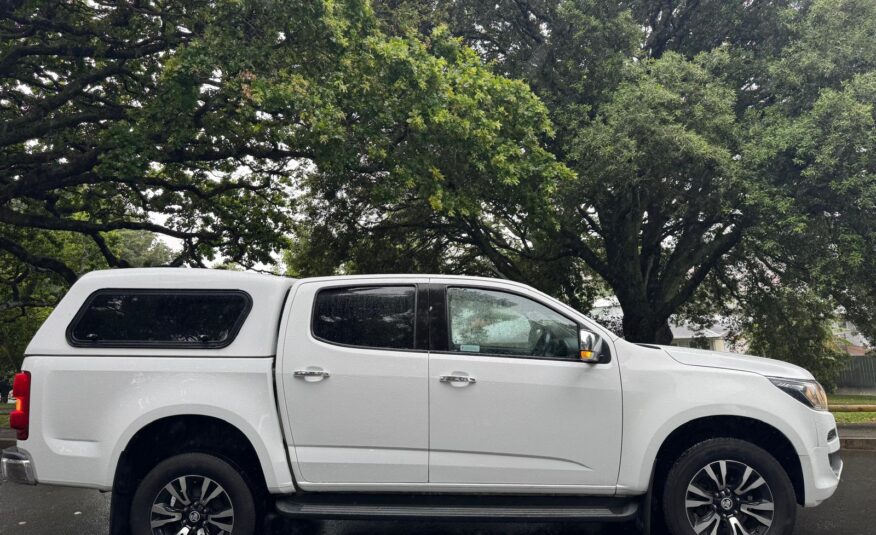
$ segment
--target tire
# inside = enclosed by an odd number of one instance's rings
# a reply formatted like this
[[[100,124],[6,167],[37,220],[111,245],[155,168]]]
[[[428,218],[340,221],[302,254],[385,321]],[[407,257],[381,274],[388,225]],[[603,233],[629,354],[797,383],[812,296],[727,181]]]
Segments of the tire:
[[[161,462],[152,469],[138,485],[131,504],[130,525],[132,535],[176,535],[185,526],[196,526],[190,531],[193,535],[202,527],[208,535],[226,534],[237,535],[251,535],[255,532],[256,520],[256,509],[253,493],[240,473],[230,464],[216,456],[200,453],[187,453],[171,457]],[[153,506],[165,511],[161,512],[154,511]]]
[[[665,481],[662,503],[665,520],[671,535],[696,535],[698,529],[700,535],[735,535],[745,533],[752,535],[790,535],[794,527],[797,503],[794,490],[788,475],[778,461],[762,448],[742,440],[727,438],[715,438],[696,444],[685,452],[672,466]],[[739,523],[745,530],[736,529]]]

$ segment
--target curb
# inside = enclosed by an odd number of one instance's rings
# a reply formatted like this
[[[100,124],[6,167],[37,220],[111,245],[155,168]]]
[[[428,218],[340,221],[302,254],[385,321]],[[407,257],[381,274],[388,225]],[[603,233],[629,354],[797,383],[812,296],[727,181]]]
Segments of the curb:
[[[876,405],[870,405],[858,404],[856,405],[829,405],[829,412],[876,412]]]
[[[871,422],[867,423],[856,423],[838,424],[837,427],[840,433],[858,430],[876,430],[876,422]]]
[[[840,437],[841,450],[871,451],[876,451],[876,438],[853,438],[855,437],[845,438]]]

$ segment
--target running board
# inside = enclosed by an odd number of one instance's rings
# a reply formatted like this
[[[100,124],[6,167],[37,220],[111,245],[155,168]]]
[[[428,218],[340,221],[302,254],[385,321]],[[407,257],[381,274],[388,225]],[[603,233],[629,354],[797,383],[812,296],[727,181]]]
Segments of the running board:
[[[276,510],[282,516],[300,518],[339,519],[428,519],[550,522],[548,521],[631,521],[635,519],[639,508],[640,498],[614,498],[546,496],[422,495],[398,494],[353,494],[314,493],[281,497],[276,500]]]

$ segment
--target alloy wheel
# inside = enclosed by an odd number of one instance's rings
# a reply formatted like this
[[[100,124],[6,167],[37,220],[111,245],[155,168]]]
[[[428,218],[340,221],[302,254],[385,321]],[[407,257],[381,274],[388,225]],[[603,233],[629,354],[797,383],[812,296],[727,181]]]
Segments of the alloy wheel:
[[[234,509],[228,493],[219,483],[205,476],[187,475],[170,480],[159,492],[152,503],[150,522],[153,535],[228,535],[233,532],[234,522]]]
[[[775,506],[772,492],[766,480],[752,467],[742,462],[730,460],[719,460],[710,463],[699,470],[691,480],[686,490],[685,503],[687,517],[691,527],[697,535],[764,535],[768,534],[774,518]]]

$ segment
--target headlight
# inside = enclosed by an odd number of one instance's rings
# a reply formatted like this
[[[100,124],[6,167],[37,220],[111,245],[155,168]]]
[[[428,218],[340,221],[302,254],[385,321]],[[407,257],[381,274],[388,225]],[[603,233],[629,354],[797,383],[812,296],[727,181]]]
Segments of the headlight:
[[[816,381],[789,379],[784,378],[770,377],[769,379],[773,384],[799,401],[816,410],[823,411],[828,411],[828,403],[826,393],[822,386]]]

